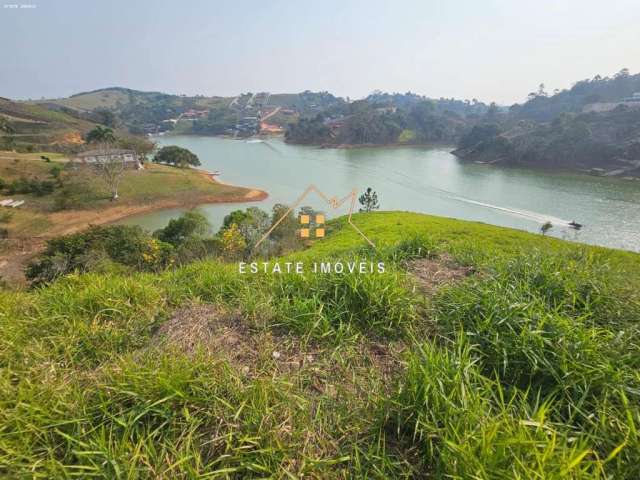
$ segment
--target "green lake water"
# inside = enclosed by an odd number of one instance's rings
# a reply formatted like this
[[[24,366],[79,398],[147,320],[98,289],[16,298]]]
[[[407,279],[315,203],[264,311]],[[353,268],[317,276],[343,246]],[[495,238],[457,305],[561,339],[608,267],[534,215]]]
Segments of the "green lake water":
[[[241,204],[212,204],[199,207],[208,217],[216,230],[221,225],[223,217],[232,210],[254,205],[269,211],[275,203],[291,204],[312,183],[329,196],[344,197],[353,189],[361,191],[370,186],[378,193],[381,210],[403,210],[476,221],[536,232],[547,219],[555,225],[549,235],[587,243],[640,251],[640,181],[598,177],[587,175],[502,167],[461,162],[446,148],[395,148],[324,149],[286,144],[278,138],[264,141],[187,136],[162,136],[156,138],[160,146],[175,145],[187,148],[199,156],[203,169],[220,171],[223,182],[263,189],[270,194],[266,201]],[[179,216],[183,210],[172,209],[126,218],[122,223],[139,225],[151,230],[164,226],[172,218]],[[347,213],[348,205],[333,211],[313,192],[303,203],[326,212],[328,217]],[[573,220],[584,225],[582,231],[575,231],[566,224]]]

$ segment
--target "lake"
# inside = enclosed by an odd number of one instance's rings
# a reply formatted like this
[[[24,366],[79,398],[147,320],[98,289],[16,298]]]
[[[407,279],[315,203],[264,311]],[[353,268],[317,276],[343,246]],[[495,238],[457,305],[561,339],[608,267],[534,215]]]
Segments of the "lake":
[[[355,188],[359,193],[370,186],[378,193],[381,210],[403,210],[476,221],[534,232],[548,219],[554,226],[549,235],[582,242],[636,251],[640,251],[640,181],[590,176],[591,175],[503,167],[462,162],[450,153],[451,148],[437,147],[410,147],[330,149],[286,144],[279,138],[262,141],[190,136],[160,136],[155,139],[160,146],[175,145],[187,148],[199,156],[203,169],[221,172],[220,180],[227,183],[263,189],[269,193],[269,198],[262,202],[204,205],[200,207],[217,231],[225,214],[236,209],[255,205],[268,211],[276,203],[292,204],[311,183],[328,195],[342,198]],[[172,218],[179,216],[183,210],[172,209],[126,218],[121,223],[140,225],[150,230],[162,227]],[[313,192],[303,203],[326,212],[328,217],[347,213],[348,205],[333,211]],[[585,226],[581,231],[572,230],[567,223],[573,220]]]

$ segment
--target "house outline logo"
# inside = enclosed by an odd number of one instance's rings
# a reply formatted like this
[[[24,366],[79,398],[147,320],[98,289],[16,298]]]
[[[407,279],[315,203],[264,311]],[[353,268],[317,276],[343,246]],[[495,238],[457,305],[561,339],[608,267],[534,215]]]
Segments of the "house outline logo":
[[[347,221],[352,228],[356,230],[359,235],[370,245],[374,248],[376,248],[374,243],[353,223],[352,218],[353,213],[357,196],[357,189],[352,189],[350,193],[344,197],[340,199],[336,196],[330,197],[325,194],[312,183],[305,190],[295,201],[293,205],[282,215],[260,239],[255,245],[254,249],[258,247],[288,216],[292,212],[299,206],[309,193],[315,192],[333,209],[337,209],[342,206],[345,202],[350,201]]]

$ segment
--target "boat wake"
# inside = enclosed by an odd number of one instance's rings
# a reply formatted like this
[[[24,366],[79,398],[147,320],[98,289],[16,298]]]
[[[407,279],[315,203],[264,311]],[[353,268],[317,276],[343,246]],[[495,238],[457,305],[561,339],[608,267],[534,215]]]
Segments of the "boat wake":
[[[572,221],[563,219],[561,218],[527,210],[519,210],[500,206],[474,200],[458,196],[451,196],[452,199],[470,204],[476,205],[504,212],[513,216],[523,218],[534,221],[538,223],[543,224],[550,221],[554,226],[564,226],[569,227]]]
[[[424,195],[425,188],[432,191],[436,195],[442,198],[461,202],[502,212],[513,217],[526,219],[532,221],[541,225],[547,222],[551,222],[554,226],[561,227],[571,227],[572,221],[564,219],[554,216],[522,209],[518,209],[501,206],[475,200],[461,196],[453,192],[433,186],[418,185],[414,179],[405,173],[395,170],[390,171],[386,171],[387,178],[397,184],[402,185]],[[373,169],[371,173],[375,175],[377,169]]]

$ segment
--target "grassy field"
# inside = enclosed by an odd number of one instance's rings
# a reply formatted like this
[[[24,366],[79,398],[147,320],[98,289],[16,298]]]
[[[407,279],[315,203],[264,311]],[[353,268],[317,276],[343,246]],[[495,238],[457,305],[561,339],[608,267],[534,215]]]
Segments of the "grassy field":
[[[203,261],[160,274],[114,275],[72,275],[40,290],[0,294],[0,476],[6,478],[494,478],[498,479],[633,478],[640,477],[640,394],[638,328],[640,317],[640,255],[570,243],[498,227],[408,213],[384,212],[354,215],[354,221],[378,246],[374,252],[342,218],[330,223],[327,238],[279,261],[319,262],[361,260],[386,263],[383,274],[239,274],[237,265]]]
[[[49,109],[42,106],[12,101],[0,98],[0,121],[5,121],[11,131],[0,131],[0,144],[4,148],[15,149],[24,149],[28,148],[39,149],[51,148],[56,146],[80,144],[84,135],[96,125],[93,123],[73,117],[64,113]],[[12,143],[12,147],[5,146],[9,139]]]

